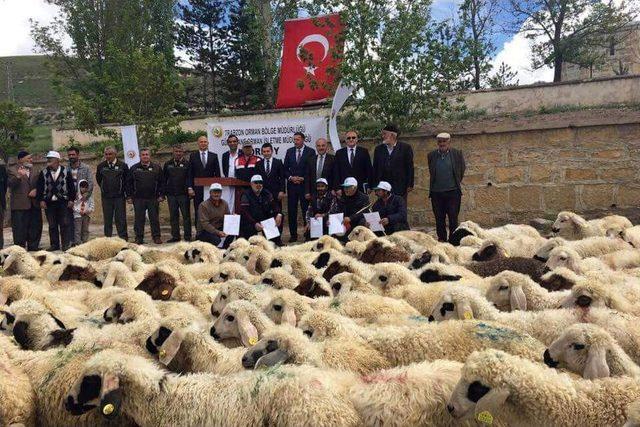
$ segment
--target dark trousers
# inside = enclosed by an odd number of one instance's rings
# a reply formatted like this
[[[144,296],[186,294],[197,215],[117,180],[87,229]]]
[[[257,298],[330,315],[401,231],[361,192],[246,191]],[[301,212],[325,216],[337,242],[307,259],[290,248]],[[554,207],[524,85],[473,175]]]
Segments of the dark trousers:
[[[310,202],[305,199],[305,192],[303,184],[289,184],[287,188],[288,191],[287,196],[288,216],[289,230],[292,238],[297,238],[298,232],[298,205],[300,205],[302,212],[303,222],[306,226],[306,218],[305,216]]]
[[[203,202],[204,198],[203,187],[195,187],[194,190],[195,195],[194,196],[193,201],[195,216],[195,221],[194,223],[197,228],[198,222],[198,209],[201,203]],[[236,203],[239,203],[239,200],[237,200]]]
[[[112,237],[113,231],[113,221],[115,220],[118,236],[124,240],[128,239],[126,212],[126,207],[124,198],[106,198],[102,197],[102,206],[104,221],[104,235],[107,237]]]
[[[446,219],[448,216],[449,228],[449,236],[453,233],[458,226],[458,216],[461,204],[461,192],[458,190],[451,190],[453,191],[441,192],[432,192],[430,196],[434,215],[435,215],[437,236],[439,241],[444,242],[448,241],[446,226]]]
[[[15,245],[25,247],[30,251],[35,251],[39,249],[43,226],[41,209],[38,207],[32,207],[31,209],[25,210],[12,210],[11,214],[12,232]]]
[[[3,249],[4,245],[4,212],[5,212],[3,208],[0,208],[0,249]]]
[[[51,247],[57,249],[61,248],[63,251],[69,248],[71,243],[69,231],[71,214],[69,215],[70,208],[68,206],[68,202],[64,201],[49,201],[45,210],[48,223]]]
[[[196,236],[197,240],[209,243],[215,246],[219,245],[222,239],[218,236],[205,230],[201,230]],[[227,249],[230,245],[236,238],[235,236],[227,236],[222,247],[222,248]]]
[[[155,239],[161,237],[159,218],[159,204],[157,199],[145,199],[137,198],[133,200],[134,210],[134,229],[136,240],[142,241],[144,237],[144,230],[146,222],[146,213],[148,213],[152,237]]]
[[[192,235],[190,211],[189,198],[187,195],[174,196],[168,195],[167,199],[170,217],[171,233],[173,239],[180,239],[180,233],[179,220],[181,214],[183,220],[184,238],[190,240]],[[196,216],[197,218],[197,211]]]
[[[68,222],[68,226],[66,231],[67,235],[66,239],[70,242],[70,245],[78,244],[80,244],[75,242],[75,220],[73,214],[73,210],[69,208],[68,216],[69,214]]]

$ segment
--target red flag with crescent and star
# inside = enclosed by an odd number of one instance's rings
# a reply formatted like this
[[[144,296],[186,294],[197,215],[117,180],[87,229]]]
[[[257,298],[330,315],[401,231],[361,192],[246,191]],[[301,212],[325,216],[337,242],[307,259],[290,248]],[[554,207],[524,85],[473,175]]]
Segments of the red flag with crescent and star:
[[[343,55],[342,29],[339,14],[318,17],[289,20],[285,21],[284,28],[284,34],[283,53],[276,108],[298,107],[324,100],[333,96],[338,69]]]

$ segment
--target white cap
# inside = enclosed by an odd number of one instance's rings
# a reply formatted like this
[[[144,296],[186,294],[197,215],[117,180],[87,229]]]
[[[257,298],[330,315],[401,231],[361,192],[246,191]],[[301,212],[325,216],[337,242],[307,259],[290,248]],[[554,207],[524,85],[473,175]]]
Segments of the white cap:
[[[384,190],[390,192],[392,191],[392,187],[389,182],[384,181],[380,181],[376,187],[375,186],[374,190]]]
[[[49,151],[46,156],[46,158],[53,158],[60,159],[61,157],[59,153],[60,152],[54,151]]]
[[[435,137],[438,139],[450,139],[451,137],[452,136],[448,133],[440,133]]]
[[[210,186],[209,191],[222,191],[222,187],[221,184],[217,183],[212,183]]]
[[[320,178],[316,180],[316,184],[321,183],[326,184],[324,185],[328,185],[328,184],[327,180],[323,178]]]
[[[256,175],[258,174],[254,175],[253,175],[250,181],[252,182],[250,183],[258,182],[262,183],[263,181],[263,179],[261,175]]]
[[[349,187],[358,186],[358,181],[353,177],[350,177],[346,178],[341,186],[344,187]]]

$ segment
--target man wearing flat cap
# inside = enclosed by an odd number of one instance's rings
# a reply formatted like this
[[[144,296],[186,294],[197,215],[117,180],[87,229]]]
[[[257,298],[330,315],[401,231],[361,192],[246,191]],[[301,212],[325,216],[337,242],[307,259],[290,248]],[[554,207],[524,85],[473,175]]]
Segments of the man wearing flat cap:
[[[374,203],[372,207],[372,212],[378,212],[381,218],[380,223],[384,228],[386,234],[391,234],[395,232],[409,229],[407,215],[406,205],[403,198],[393,194],[391,185],[388,182],[382,181],[374,189],[376,195],[378,199]]]
[[[447,133],[441,133],[436,136],[437,148],[428,154],[428,164],[430,175],[430,197],[435,218],[437,235],[440,242],[448,242],[446,224],[446,218],[448,218],[449,226],[449,238],[458,226],[458,219],[461,203],[461,186],[466,167],[463,154],[460,150],[451,147],[451,136]]]
[[[8,184],[10,192],[10,202],[12,231],[14,244],[25,248],[30,251],[35,251],[39,250],[42,231],[42,213],[36,198],[36,190],[39,171],[34,169],[31,154],[25,151],[20,151],[17,156],[17,164],[9,168],[8,173]]]
[[[394,125],[390,124],[385,127],[382,131],[382,143],[375,148],[373,164],[373,178],[371,182],[373,186],[377,186],[379,182],[384,181],[392,185],[393,193],[402,197],[407,200],[408,193],[412,191],[414,186],[414,170],[413,151],[410,145],[397,140],[401,131]]]

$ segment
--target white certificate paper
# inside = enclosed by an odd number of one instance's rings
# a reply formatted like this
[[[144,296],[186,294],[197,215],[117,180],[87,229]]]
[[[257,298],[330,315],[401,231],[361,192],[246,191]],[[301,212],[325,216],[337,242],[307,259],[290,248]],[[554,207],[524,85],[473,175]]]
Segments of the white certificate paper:
[[[263,232],[267,240],[271,240],[280,236],[280,232],[277,226],[274,218],[270,218],[266,220],[260,222],[263,227]]]
[[[224,217],[223,232],[229,236],[239,236],[240,224],[241,215],[225,215]]]
[[[379,213],[380,212],[373,212],[371,213],[364,213],[364,216],[366,221],[369,225],[370,230],[376,232],[384,232],[384,228],[380,223],[381,219]]]
[[[343,213],[331,214],[329,217],[329,235],[339,234],[343,234],[346,232],[345,228],[343,224],[344,215]]]
[[[321,217],[317,217],[319,218],[312,217],[309,222],[310,226],[310,237],[313,238],[318,238],[322,236],[323,234],[323,218]]]

